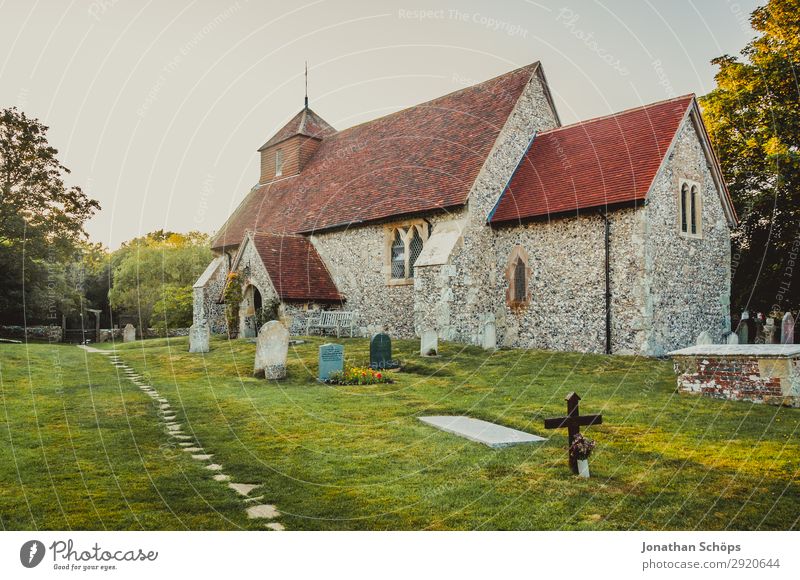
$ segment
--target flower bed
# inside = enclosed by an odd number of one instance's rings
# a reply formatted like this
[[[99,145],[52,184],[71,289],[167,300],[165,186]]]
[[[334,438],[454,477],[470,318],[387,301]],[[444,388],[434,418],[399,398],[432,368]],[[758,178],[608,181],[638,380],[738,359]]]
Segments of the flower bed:
[[[345,385],[364,385],[386,383],[390,383],[393,381],[380,371],[365,367],[346,367],[344,371],[331,373],[326,382],[330,384]]]

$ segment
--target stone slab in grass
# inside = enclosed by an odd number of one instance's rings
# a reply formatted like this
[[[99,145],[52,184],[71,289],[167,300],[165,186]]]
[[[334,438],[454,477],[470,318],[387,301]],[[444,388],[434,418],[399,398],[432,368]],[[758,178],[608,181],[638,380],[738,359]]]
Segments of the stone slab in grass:
[[[229,475],[225,474],[217,474],[213,476],[213,479],[219,482],[223,482],[228,481],[231,479]]]
[[[229,483],[229,487],[241,495],[248,496],[251,491],[260,486],[257,484],[249,484],[233,483]]]
[[[488,446],[494,448],[500,448],[518,444],[542,442],[547,440],[539,436],[485,421],[464,416],[428,416],[419,418],[421,421],[442,430]]]
[[[247,508],[248,517],[252,519],[261,518],[272,519],[277,517],[281,514],[277,510],[274,505],[263,504],[252,506]]]

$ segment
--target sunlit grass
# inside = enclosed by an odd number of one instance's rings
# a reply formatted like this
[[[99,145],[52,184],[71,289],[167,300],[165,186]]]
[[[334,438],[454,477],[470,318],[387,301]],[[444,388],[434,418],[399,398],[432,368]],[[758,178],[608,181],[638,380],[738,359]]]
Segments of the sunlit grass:
[[[797,529],[800,510],[798,471],[800,410],[717,400],[676,394],[671,362],[650,359],[511,350],[489,353],[477,348],[444,343],[439,358],[420,358],[416,341],[395,341],[395,356],[405,363],[392,384],[365,386],[325,386],[315,381],[317,348],[324,340],[315,337],[289,350],[288,379],[276,383],[251,377],[255,344],[214,338],[210,354],[188,354],[186,338],[146,341],[116,346],[125,362],[146,376],[177,410],[178,419],[238,482],[263,484],[257,492],[284,512],[280,520],[292,529]],[[103,355],[87,355],[74,347],[0,345],[3,379],[2,449],[0,511],[3,527],[216,528],[251,527],[232,493],[185,457],[166,457],[160,447],[168,442],[150,400],[115,373]],[[576,479],[566,467],[566,433],[543,430],[543,418],[565,413],[564,395],[573,390],[581,394],[584,413],[604,413],[604,424],[585,431],[598,442],[589,480]],[[546,443],[494,450],[426,426],[415,418],[426,414],[465,414],[549,437]],[[342,338],[348,362],[359,365],[368,362],[368,341]],[[135,490],[136,501],[125,505],[126,490]],[[34,496],[37,509],[27,510],[24,498]],[[63,516],[57,502],[63,497],[70,506]],[[63,386],[59,386],[53,364],[60,365]]]

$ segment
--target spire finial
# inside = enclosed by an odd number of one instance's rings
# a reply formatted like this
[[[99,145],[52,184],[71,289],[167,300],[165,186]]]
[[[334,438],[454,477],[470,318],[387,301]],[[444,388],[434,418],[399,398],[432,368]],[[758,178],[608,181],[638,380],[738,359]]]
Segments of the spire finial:
[[[305,61],[305,108],[308,109],[308,72],[307,61]]]

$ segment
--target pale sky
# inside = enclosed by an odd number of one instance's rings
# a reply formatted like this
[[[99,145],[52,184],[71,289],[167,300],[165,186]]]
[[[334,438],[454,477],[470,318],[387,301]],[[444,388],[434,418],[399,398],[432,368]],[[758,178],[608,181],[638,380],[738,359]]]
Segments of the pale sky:
[[[454,0],[362,1],[298,0],[287,2],[245,0],[143,1],[125,0],[0,0],[0,107],[16,106],[50,126],[49,142],[59,149],[61,162],[72,170],[68,183],[81,186],[104,208],[86,227],[92,238],[116,249],[122,241],[158,229],[216,231],[258,179],[258,147],[303,106],[303,62],[308,59],[310,106],[338,130],[456,90],[537,60],[541,61],[564,124],[691,92],[701,95],[713,89],[712,57],[737,53],[754,36],[747,17],[759,3],[748,0],[651,0],[605,1]]]

